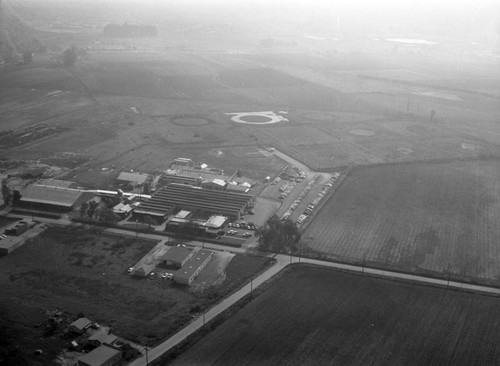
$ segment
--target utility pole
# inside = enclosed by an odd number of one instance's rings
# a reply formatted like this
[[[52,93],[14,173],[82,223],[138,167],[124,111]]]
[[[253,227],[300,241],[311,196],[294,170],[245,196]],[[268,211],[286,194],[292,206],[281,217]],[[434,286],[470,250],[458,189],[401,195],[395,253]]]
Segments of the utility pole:
[[[146,366],[150,365],[149,364],[148,355],[148,350],[149,350],[147,346],[146,345],[145,350],[146,362]]]
[[[301,250],[301,240],[299,240],[299,254],[298,263],[300,263],[301,259],[301,253],[302,255]]]
[[[252,299],[253,295],[253,275],[251,276],[250,289],[250,296]]]

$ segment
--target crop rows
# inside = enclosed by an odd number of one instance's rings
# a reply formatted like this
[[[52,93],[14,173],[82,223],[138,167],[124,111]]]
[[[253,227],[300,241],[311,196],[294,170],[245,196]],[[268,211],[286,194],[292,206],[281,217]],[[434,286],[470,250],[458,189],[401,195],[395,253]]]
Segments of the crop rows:
[[[462,162],[431,164],[414,164],[361,169],[352,173],[307,229],[305,235],[309,249],[340,260],[371,262],[410,271],[450,273],[461,278],[496,279],[499,275],[500,254],[497,246],[500,241],[500,225],[498,219],[500,215],[500,164],[495,161],[468,161]]]

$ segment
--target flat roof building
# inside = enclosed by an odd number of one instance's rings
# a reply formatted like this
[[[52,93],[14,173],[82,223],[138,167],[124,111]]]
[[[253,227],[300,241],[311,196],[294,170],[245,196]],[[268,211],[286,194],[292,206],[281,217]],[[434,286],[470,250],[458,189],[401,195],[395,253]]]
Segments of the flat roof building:
[[[89,327],[92,323],[88,318],[82,317],[70,324],[70,329],[76,332],[82,333],[84,331]]]
[[[186,262],[185,265],[174,274],[174,281],[180,284],[189,285],[193,282],[196,277],[207,264],[210,260],[214,252],[210,250],[200,249],[193,254],[189,261]]]
[[[21,193],[22,196],[19,202],[20,206],[38,209],[45,209],[61,211],[69,211],[77,207],[85,200],[90,198],[93,194],[78,189],[64,188],[48,186],[32,185],[24,189]]]
[[[37,185],[48,186],[62,188],[71,188],[75,189],[79,187],[78,186],[77,183],[70,181],[61,180],[55,179],[45,179],[40,181]]]
[[[178,184],[172,183],[155,193],[152,197],[141,204],[135,212],[149,212],[166,217],[173,208],[181,209],[203,214],[224,216],[236,219],[240,218],[248,208],[252,207],[254,203],[254,197],[248,194],[205,189],[188,185]]]
[[[135,186],[140,186],[144,184],[149,178],[149,175],[144,173],[128,172],[121,172],[117,178],[118,181],[122,182],[129,183]]]
[[[106,345],[101,345],[90,352],[79,357],[78,362],[78,366],[111,366],[118,362],[121,358],[121,351]]]
[[[166,266],[172,266],[178,268],[180,268],[186,264],[188,260],[193,256],[193,250],[180,246],[174,246],[169,249],[161,258],[161,259]]]

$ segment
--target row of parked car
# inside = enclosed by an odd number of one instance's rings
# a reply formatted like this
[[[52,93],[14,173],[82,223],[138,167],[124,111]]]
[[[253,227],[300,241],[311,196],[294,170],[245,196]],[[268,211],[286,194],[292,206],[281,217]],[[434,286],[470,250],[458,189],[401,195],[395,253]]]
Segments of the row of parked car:
[[[227,235],[235,236],[239,235],[239,232],[237,230],[233,230],[231,229],[226,232]],[[241,233],[241,236],[247,238],[252,236],[252,233],[248,232],[244,232],[246,233]]]
[[[279,197],[281,199],[283,199],[290,194],[293,189],[295,188],[296,184],[296,182],[294,181],[289,181],[291,182],[287,182],[282,186],[279,189],[281,193]]]
[[[297,227],[300,227],[304,223],[306,218],[311,215],[313,211],[316,207],[327,194],[329,190],[333,187],[334,182],[340,177],[340,173],[336,171],[328,181],[323,188],[311,202],[304,211],[302,215],[300,215],[296,222]]]
[[[247,223],[243,221],[244,222],[234,223],[230,223],[226,226],[230,227],[239,228],[250,230],[255,230],[258,228],[255,225]]]
[[[311,189],[316,182],[319,176],[320,175],[316,175],[311,182],[309,182],[307,186],[303,189],[297,198],[292,204],[282,217],[281,219],[284,220],[288,219],[291,215],[292,213],[298,206],[302,201],[303,199]]]

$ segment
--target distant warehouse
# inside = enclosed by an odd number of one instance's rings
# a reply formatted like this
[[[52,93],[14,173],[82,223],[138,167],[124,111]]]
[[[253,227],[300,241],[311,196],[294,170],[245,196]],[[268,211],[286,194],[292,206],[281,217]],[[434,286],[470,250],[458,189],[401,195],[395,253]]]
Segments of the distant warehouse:
[[[70,211],[80,206],[83,201],[88,199],[93,196],[93,194],[77,189],[64,188],[52,186],[36,185],[32,185],[21,191],[22,196],[19,202],[19,206],[32,209],[65,212]]]
[[[244,212],[254,206],[254,197],[249,194],[215,190],[205,189],[188,185],[172,183],[157,192],[148,200],[142,203],[134,213],[137,215],[163,215],[165,219],[173,209],[182,209],[209,215],[223,215],[235,219],[240,219]]]

